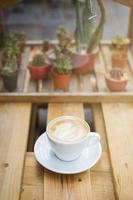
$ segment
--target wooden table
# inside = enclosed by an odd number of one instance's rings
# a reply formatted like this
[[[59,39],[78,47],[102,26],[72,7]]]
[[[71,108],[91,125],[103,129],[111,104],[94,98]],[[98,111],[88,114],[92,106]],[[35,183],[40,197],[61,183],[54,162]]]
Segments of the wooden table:
[[[27,152],[28,137],[30,140],[29,129],[33,131],[34,121],[33,113],[37,105],[32,105],[32,103],[4,103],[0,103],[0,200],[59,200],[112,200],[116,199],[123,200],[133,200],[133,121],[133,103],[107,103],[103,102],[96,104],[92,103],[89,105],[82,102],[76,103],[48,103],[47,122],[56,117],[63,114],[75,115],[85,119],[85,108],[92,107],[95,130],[100,133],[102,146],[103,149],[102,156],[98,163],[92,168],[86,172],[74,175],[63,175],[54,173],[47,170],[40,166],[35,159],[33,152]]]

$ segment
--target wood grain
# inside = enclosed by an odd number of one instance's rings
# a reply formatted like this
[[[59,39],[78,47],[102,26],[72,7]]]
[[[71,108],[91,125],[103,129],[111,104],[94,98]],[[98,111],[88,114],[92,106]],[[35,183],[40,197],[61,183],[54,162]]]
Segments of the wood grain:
[[[33,152],[34,146],[37,136],[37,124],[38,110],[38,106],[35,104],[33,104],[32,107],[31,116],[31,120],[29,132],[28,142],[27,149],[28,152]]]
[[[22,59],[19,71],[18,78],[18,84],[17,91],[19,92],[23,92],[25,85],[26,71],[27,71],[28,61],[29,57],[30,49],[29,47],[26,47],[23,54],[22,55]]]
[[[80,87],[80,91],[81,93],[84,92],[92,92],[93,90],[93,88],[91,82],[91,76],[94,76],[92,74],[88,74],[86,75],[81,75],[79,76],[79,80],[80,84],[79,82]],[[71,87],[73,86],[72,84]]]
[[[114,180],[117,199],[124,200],[129,200],[133,199],[133,191],[132,193],[133,183],[133,152],[132,144],[133,138],[133,103],[124,103],[126,104],[116,103],[117,104],[111,103],[109,104],[103,103],[102,106],[105,123],[107,136],[110,155]]]
[[[93,111],[93,115],[95,127],[95,131],[99,132],[101,137],[102,150],[103,150],[101,159],[100,160],[91,170],[91,179],[92,185],[93,199],[96,200],[100,200],[104,199],[111,200],[115,200],[114,187],[112,177],[112,171],[109,158],[109,154],[107,145],[106,134],[105,126],[103,117],[101,105],[99,104],[93,104],[92,107]]]
[[[41,104],[44,103],[54,103],[56,102],[61,103],[65,102],[85,103],[93,103],[110,102],[133,102],[133,93],[127,93],[123,92],[119,93],[108,93],[108,96],[106,92],[98,93],[80,93],[82,94],[76,93],[71,93],[71,94],[66,92],[64,93],[54,92],[52,93],[25,93],[27,94],[21,93],[2,93],[0,96],[0,102],[29,102]]]
[[[91,200],[92,198],[91,186],[90,173],[91,172],[87,171],[83,173],[75,175],[62,175],[50,172],[48,170],[44,170],[44,199],[46,200],[50,200],[54,198],[56,200],[62,199],[65,200],[78,200],[85,199],[83,200],[89,199]],[[62,115],[75,115],[84,118],[83,104],[79,103],[54,103],[48,105],[48,122],[55,117]]]
[[[43,200],[43,173],[44,175],[43,167],[41,167],[34,157],[34,153],[30,152],[29,151],[26,155],[24,171],[22,186],[21,195],[21,200]]]
[[[129,7],[133,7],[133,2],[130,0],[114,0],[119,3],[120,3]]]
[[[20,103],[16,104],[12,103],[9,104],[5,103],[0,103],[0,199],[3,200],[18,200],[19,198],[21,186],[21,181],[23,169],[25,152],[26,150],[28,137],[29,129],[30,118],[31,108],[31,104],[29,103]]]
[[[99,52],[96,60],[95,67],[94,71],[95,71],[96,78],[96,82],[97,88],[99,92],[104,92],[108,89],[107,88],[105,81],[105,76],[104,78],[106,71],[105,65],[106,65],[104,62],[104,58],[103,60],[102,54],[103,53]]]

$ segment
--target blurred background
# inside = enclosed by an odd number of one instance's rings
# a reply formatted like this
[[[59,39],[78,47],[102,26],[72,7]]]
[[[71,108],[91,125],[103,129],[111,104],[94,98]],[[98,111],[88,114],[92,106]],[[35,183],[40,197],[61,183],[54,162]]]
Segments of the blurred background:
[[[28,0],[18,1],[12,0],[7,2],[7,6],[4,2],[4,9],[1,10],[1,23],[3,23],[4,31],[6,34],[13,30],[23,31],[27,34],[27,39],[32,40],[40,40],[45,38],[50,39],[56,39],[56,31],[59,25],[64,25],[68,27],[73,34],[75,27],[75,12],[74,8],[75,4],[75,0],[37,0],[39,1],[33,0]],[[119,4],[112,0],[104,0],[104,3],[106,11],[106,22],[104,30],[103,39],[106,40],[112,39],[116,34],[126,36],[128,30],[129,8],[120,4]],[[97,1],[93,0],[93,9],[97,16],[94,21],[95,24],[97,24],[99,18],[99,14],[96,2]]]

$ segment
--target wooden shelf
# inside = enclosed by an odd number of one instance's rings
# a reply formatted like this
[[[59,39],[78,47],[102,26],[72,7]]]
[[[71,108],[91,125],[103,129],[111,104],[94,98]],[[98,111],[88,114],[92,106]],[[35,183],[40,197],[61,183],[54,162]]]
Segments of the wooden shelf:
[[[4,101],[5,99],[8,101],[21,101],[41,102],[49,100],[49,102],[54,102],[55,100],[60,102],[64,101],[91,102],[96,102],[123,101],[121,102],[128,101],[133,101],[133,57],[131,52],[129,50],[128,57],[128,62],[125,70],[126,70],[128,74],[129,80],[126,90],[122,92],[117,92],[113,93],[109,91],[105,82],[104,74],[107,70],[111,69],[111,61],[110,42],[105,42],[107,41],[102,42],[100,46],[100,50],[96,60],[95,69],[92,74],[82,75],[78,75],[72,74],[68,90],[67,91],[59,90],[55,90],[53,85],[53,81],[51,75],[45,80],[35,81],[31,79],[29,71],[27,67],[29,62],[32,58],[34,54],[40,51],[41,47],[41,41],[37,41],[33,42],[29,41],[22,56],[22,61],[19,74],[18,81],[18,87],[16,91],[12,93],[7,92],[3,86],[1,86],[0,101]]]

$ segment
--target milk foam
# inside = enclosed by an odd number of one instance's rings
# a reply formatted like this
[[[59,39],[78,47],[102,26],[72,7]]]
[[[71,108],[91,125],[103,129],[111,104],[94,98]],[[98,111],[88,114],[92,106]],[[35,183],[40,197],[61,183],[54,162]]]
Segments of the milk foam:
[[[61,121],[56,123],[52,126],[50,130],[51,134],[49,134],[57,140],[65,142],[72,142],[82,139],[87,133],[87,129],[81,122],[74,120],[67,120],[65,121]]]

